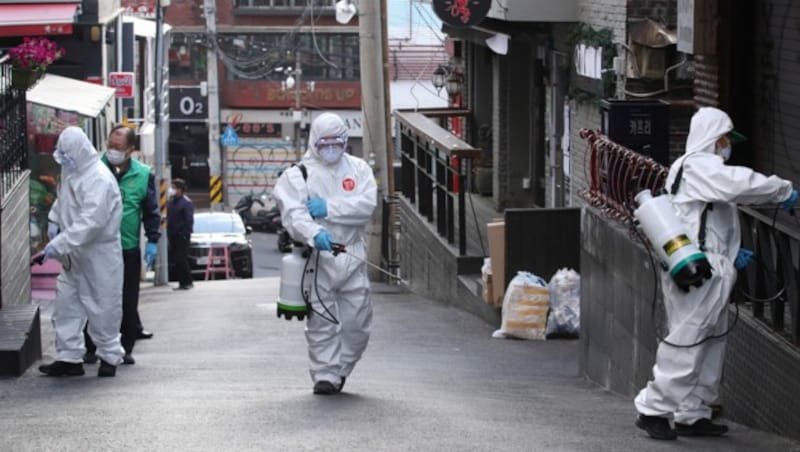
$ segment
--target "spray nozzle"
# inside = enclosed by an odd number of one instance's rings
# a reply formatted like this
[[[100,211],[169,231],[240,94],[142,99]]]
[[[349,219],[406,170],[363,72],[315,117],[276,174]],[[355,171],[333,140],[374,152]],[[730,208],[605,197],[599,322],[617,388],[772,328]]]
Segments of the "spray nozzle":
[[[340,253],[345,253],[346,251],[345,245],[340,243],[331,243],[331,247],[333,255],[336,256]]]

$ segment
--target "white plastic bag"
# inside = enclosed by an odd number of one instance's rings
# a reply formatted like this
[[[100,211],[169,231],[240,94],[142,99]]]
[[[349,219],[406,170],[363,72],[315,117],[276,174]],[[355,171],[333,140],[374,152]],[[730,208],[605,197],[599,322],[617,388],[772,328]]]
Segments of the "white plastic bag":
[[[580,318],[580,275],[572,269],[562,268],[552,277],[549,285],[551,308],[547,323],[546,334],[547,336],[559,334],[560,335],[576,336],[579,334]]]
[[[502,323],[501,328],[493,333],[492,337],[497,338],[511,337],[523,339],[545,339],[545,329],[550,301],[548,285],[542,278],[527,272],[518,272],[509,284],[503,298],[502,313]]]

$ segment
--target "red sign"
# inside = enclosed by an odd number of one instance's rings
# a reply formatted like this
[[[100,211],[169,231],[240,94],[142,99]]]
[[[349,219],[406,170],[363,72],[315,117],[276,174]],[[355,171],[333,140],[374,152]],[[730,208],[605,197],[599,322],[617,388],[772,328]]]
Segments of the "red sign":
[[[476,25],[484,20],[488,13],[492,4],[492,0],[434,0],[433,5],[434,11],[443,22],[454,27],[466,27]]]
[[[134,72],[110,72],[108,76],[108,86],[115,89],[117,98],[130,98],[134,97]]]
[[[221,81],[220,103],[232,108],[293,108],[295,104],[295,90],[290,90],[283,91],[279,83],[275,82],[251,81]],[[318,81],[313,92],[307,90],[301,91],[301,107],[312,106],[316,108],[344,108],[361,109],[361,86],[359,82],[345,81]]]

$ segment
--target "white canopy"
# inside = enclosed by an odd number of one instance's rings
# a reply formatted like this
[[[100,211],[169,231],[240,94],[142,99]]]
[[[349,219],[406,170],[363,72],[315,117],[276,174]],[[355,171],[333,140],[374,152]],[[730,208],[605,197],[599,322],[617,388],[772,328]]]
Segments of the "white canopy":
[[[76,113],[93,118],[98,116],[114,97],[115,89],[104,86],[65,77],[49,74],[45,74],[41,80],[27,92],[27,101],[33,103]]]
[[[154,39],[156,35],[156,25],[155,21],[140,18],[132,16],[123,16],[124,22],[133,23],[134,27],[134,35],[151,39]],[[163,24],[163,33],[166,34],[173,28],[168,24]]]

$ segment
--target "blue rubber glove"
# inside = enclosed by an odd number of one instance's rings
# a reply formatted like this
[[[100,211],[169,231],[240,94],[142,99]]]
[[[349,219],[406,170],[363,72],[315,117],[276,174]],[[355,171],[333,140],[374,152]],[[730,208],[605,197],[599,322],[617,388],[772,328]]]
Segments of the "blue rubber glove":
[[[797,190],[793,190],[789,198],[788,198],[780,204],[782,208],[787,211],[790,212],[793,210],[796,203],[798,199],[798,192]]]
[[[314,238],[314,246],[317,250],[322,251],[332,251],[331,243],[332,239],[330,235],[326,230],[321,230]]]
[[[44,257],[43,262],[49,259],[56,257],[58,253],[57,252],[55,248],[50,244],[47,244],[45,248],[43,253]]]
[[[327,203],[325,199],[319,198],[312,198],[307,201],[306,204],[310,214],[314,219],[323,218],[327,216]]]
[[[157,244],[152,242],[148,242],[145,248],[145,253],[144,257],[147,267],[151,267],[153,264],[157,254]]]
[[[754,254],[753,251],[744,248],[740,248],[735,259],[734,265],[737,270],[742,270],[752,263]]]
[[[53,222],[48,222],[47,236],[49,241],[53,240],[57,235],[59,232],[59,225]]]

